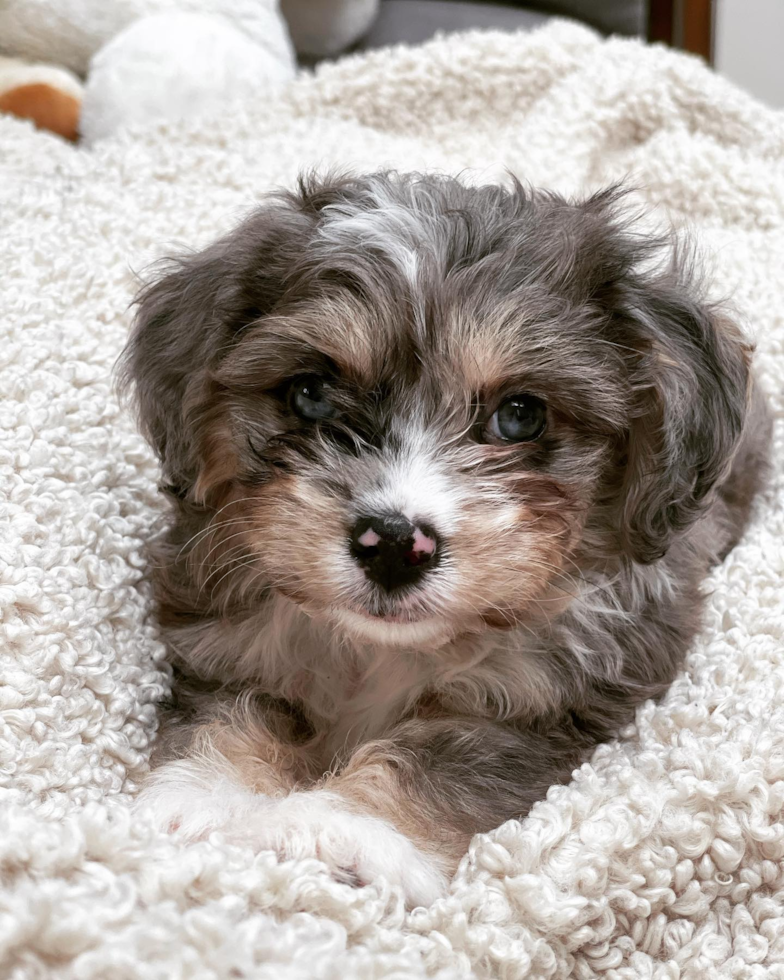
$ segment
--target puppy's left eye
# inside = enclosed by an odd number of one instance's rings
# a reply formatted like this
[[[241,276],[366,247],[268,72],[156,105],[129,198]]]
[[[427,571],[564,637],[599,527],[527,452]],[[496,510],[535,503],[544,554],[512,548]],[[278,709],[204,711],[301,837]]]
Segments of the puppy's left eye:
[[[314,376],[309,376],[294,382],[290,388],[289,401],[292,410],[302,419],[312,421],[332,418],[336,416],[337,410],[331,402],[329,396],[330,385],[322,379]]]
[[[504,401],[491,418],[488,427],[490,434],[507,442],[522,442],[535,441],[543,434],[547,420],[545,404],[537,397],[527,394],[513,395]]]

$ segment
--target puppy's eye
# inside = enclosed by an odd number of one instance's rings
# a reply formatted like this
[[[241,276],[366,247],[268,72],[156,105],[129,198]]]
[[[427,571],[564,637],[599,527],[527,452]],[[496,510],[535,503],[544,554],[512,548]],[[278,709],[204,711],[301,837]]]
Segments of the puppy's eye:
[[[311,421],[333,418],[338,413],[329,398],[329,385],[324,380],[314,376],[309,376],[294,382],[290,388],[289,397],[289,403],[291,408],[300,418]]]
[[[543,433],[546,425],[546,406],[539,398],[527,394],[513,395],[504,401],[492,417],[488,426],[490,433],[496,437],[508,442],[524,442],[537,440]]]

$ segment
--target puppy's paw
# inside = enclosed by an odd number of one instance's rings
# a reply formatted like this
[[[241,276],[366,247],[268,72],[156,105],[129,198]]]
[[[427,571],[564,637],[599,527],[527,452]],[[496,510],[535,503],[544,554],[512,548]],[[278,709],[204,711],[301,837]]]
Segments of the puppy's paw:
[[[364,885],[381,878],[401,888],[407,907],[427,906],[445,893],[447,878],[437,862],[382,818],[351,811],[339,796],[322,790],[295,792],[278,799],[251,792],[228,774],[208,773],[189,760],[167,763],[155,771],[135,801],[136,810],[151,815],[155,826],[163,832],[175,833],[191,841],[204,840],[217,831],[230,842],[276,852],[281,860],[315,858],[322,861],[337,880],[354,885]]]
[[[199,764],[187,760],[166,763],[152,773],[134,802],[134,810],[151,815],[154,826],[166,833],[176,833],[190,841],[205,840],[214,832],[221,832],[230,842],[240,844],[253,843],[253,826],[258,820],[258,810],[269,798],[252,792],[231,776],[217,771],[207,773]]]
[[[350,811],[340,796],[323,790],[293,792],[283,799],[267,800],[263,813],[259,813],[254,835],[258,850],[273,850],[283,859],[316,857],[326,864],[336,879],[363,886],[381,877],[401,888],[407,907],[427,906],[445,893],[447,881],[445,874],[434,859],[423,852],[408,838],[382,818]]]

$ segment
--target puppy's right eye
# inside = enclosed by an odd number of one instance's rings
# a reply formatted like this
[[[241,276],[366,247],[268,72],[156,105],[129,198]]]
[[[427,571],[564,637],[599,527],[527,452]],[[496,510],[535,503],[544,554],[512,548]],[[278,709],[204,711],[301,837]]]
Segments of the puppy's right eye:
[[[325,380],[314,376],[309,376],[295,381],[291,386],[289,393],[289,404],[293,412],[301,418],[308,421],[315,421],[333,418],[337,415],[337,410],[329,399],[330,385]]]
[[[505,442],[535,442],[544,432],[547,419],[545,404],[537,397],[527,394],[519,394],[505,400],[491,418],[488,429],[491,435]]]

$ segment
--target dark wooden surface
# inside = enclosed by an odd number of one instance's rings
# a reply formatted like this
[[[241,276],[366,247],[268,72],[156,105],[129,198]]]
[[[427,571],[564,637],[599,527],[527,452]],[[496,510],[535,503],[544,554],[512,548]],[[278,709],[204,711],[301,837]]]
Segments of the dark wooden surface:
[[[700,55],[712,64],[713,54],[712,34],[713,0],[649,0],[648,37],[649,41],[660,41]]]
[[[683,0],[682,47],[686,50],[700,55],[712,64],[712,0]]]
[[[672,44],[674,32],[674,0],[649,0],[648,37],[649,41],[657,41]]]

